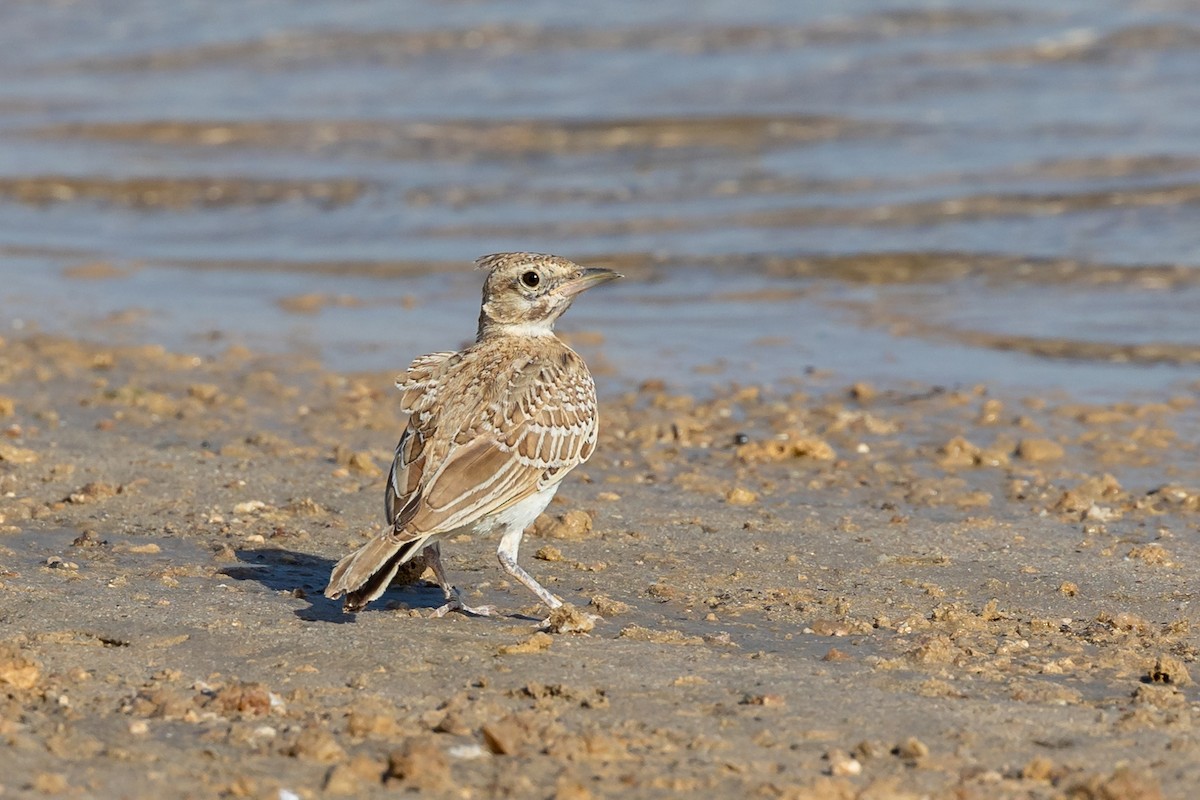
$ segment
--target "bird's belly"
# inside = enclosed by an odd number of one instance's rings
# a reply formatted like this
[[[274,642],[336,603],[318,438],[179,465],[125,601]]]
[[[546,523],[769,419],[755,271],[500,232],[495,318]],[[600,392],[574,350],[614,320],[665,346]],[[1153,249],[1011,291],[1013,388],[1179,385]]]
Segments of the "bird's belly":
[[[512,530],[523,530],[532,524],[548,505],[558,488],[556,484],[512,505],[499,513],[478,521],[471,526],[471,533],[484,535],[498,532],[502,533]]]

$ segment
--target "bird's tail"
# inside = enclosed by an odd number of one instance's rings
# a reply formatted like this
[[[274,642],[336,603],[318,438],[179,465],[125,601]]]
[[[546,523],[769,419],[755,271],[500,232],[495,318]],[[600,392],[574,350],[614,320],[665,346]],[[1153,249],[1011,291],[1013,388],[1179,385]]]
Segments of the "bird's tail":
[[[390,535],[378,537],[339,561],[334,568],[324,593],[330,600],[345,596],[343,608],[347,612],[355,612],[383,594],[401,566],[421,552],[427,543],[426,537],[398,541]]]

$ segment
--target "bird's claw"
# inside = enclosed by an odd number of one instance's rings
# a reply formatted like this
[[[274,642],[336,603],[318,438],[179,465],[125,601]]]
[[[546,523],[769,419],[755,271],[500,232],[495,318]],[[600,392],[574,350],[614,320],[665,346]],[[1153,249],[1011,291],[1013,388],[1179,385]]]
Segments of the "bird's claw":
[[[455,598],[450,600],[433,612],[433,616],[440,618],[451,612],[459,612],[469,616],[477,616],[484,617],[493,616],[496,612],[496,608],[491,605],[485,605],[473,607],[465,604],[459,599]]]

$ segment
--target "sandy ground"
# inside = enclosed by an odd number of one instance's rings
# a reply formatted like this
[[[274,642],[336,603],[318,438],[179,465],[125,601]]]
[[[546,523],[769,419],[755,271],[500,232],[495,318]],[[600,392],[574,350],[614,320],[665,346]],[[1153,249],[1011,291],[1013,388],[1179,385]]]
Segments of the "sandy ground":
[[[425,581],[399,587],[353,618],[320,595],[332,563],[380,527],[382,473],[402,424],[388,375],[338,375],[306,362],[235,350],[215,359],[34,337],[0,345],[0,737],[0,794],[6,797],[384,797],[413,791],[440,797],[1073,798],[1191,797],[1200,777],[1193,596],[1200,538],[1200,417],[1192,391],[1154,403],[1085,404],[1069,398],[1008,396],[1000,389],[877,388],[807,376],[790,391],[739,387],[699,400],[650,385],[605,403],[599,454],[567,481],[551,509],[526,539],[521,561],[558,595],[606,618],[591,633],[540,634],[530,594],[502,580],[490,541],[455,541],[444,547],[452,576],[472,601],[498,604],[501,618],[430,617],[441,593]]]

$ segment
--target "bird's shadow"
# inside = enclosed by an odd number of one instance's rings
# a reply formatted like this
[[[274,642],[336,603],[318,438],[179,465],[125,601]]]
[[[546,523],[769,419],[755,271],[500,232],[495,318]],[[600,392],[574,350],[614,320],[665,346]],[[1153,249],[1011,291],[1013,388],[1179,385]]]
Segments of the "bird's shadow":
[[[306,601],[310,605],[292,612],[299,618],[308,621],[339,623],[354,622],[355,614],[343,613],[340,601],[325,599],[323,592],[335,562],[327,558],[280,548],[266,549],[243,549],[234,551],[241,564],[221,568],[218,572],[236,580],[253,580],[270,590],[290,593],[295,597]],[[442,592],[435,586],[423,583],[390,588],[379,601],[381,608],[399,603],[412,608],[436,608],[443,603]]]

